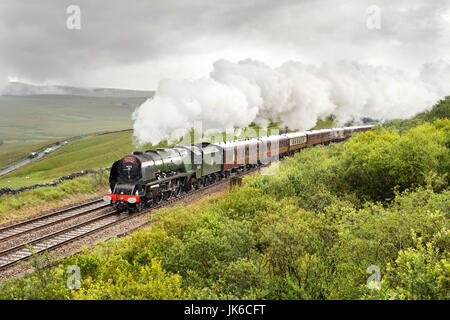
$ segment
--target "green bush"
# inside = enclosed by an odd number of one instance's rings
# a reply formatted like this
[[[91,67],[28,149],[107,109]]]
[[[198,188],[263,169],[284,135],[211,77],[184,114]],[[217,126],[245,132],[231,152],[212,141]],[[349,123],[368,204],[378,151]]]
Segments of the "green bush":
[[[435,239],[431,242],[423,243],[422,239],[414,238],[416,246],[400,251],[397,258],[394,263],[388,263],[386,270],[387,274],[382,280],[380,290],[367,293],[363,298],[370,299],[392,299],[423,300],[450,299],[450,267],[448,251],[442,250],[442,246],[436,245],[437,238],[445,242],[446,248],[450,245],[448,229],[444,228],[435,235]]]
[[[448,173],[450,169],[450,161],[446,140],[450,130],[450,120],[445,120],[435,125],[425,124],[410,130],[401,136],[394,132],[388,132],[381,129],[377,131],[358,135],[343,146],[342,153],[339,158],[339,171],[342,175],[344,188],[348,187],[358,194],[360,198],[370,200],[384,200],[394,197],[395,186],[401,191],[408,188],[426,185],[426,177],[434,172],[445,180],[442,185],[438,186],[438,191],[448,186]]]

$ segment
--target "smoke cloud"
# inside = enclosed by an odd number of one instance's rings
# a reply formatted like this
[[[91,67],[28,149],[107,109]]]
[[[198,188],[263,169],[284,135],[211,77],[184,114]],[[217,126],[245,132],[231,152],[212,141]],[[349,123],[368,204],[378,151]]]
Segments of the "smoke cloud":
[[[366,117],[382,121],[400,118],[407,118],[428,109],[441,98],[450,93],[450,65],[442,61],[433,63],[424,64],[416,75],[389,67],[346,61],[311,65],[290,61],[275,69],[258,61],[248,59],[237,63],[224,60],[217,60],[209,77],[191,81],[185,80],[161,80],[154,97],[148,100],[136,109],[133,115],[134,125],[134,133],[139,143],[151,142],[155,144],[165,139],[173,140],[182,137],[192,129],[196,121],[201,121],[203,130],[214,129],[223,131],[237,127],[245,127],[254,122],[263,127],[267,126],[270,121],[280,121],[291,129],[307,130],[313,127],[319,118],[334,115],[338,124]]]

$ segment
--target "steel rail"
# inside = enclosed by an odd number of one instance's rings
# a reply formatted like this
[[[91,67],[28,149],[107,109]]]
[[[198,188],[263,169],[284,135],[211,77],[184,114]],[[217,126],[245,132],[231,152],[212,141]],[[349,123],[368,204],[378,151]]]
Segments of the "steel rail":
[[[104,202],[102,199],[96,199],[82,204],[73,206],[34,218],[0,228],[0,243],[30,232],[31,232],[57,224],[78,217],[82,216],[97,210],[102,209],[108,206],[107,204],[102,204],[96,207],[95,204]],[[86,210],[78,211],[86,207],[89,207]],[[90,209],[89,206],[94,206]]]
[[[81,238],[92,233],[103,229],[124,219],[123,217],[116,215],[117,211],[115,209],[103,215],[64,229],[38,238],[23,244],[9,248],[0,252],[0,270],[4,269],[23,260],[28,258],[34,254],[49,250],[53,250],[63,245],[68,242]]]

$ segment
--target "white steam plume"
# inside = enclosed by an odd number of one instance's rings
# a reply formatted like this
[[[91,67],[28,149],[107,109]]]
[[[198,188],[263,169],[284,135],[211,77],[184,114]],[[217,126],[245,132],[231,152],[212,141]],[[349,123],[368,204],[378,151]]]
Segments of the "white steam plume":
[[[338,123],[342,124],[350,120],[367,117],[383,121],[393,119],[410,117],[429,108],[436,102],[450,93],[450,65],[443,62],[424,64],[419,74],[414,75],[392,68],[345,61],[334,63],[325,63],[319,66],[308,65],[298,62],[287,62],[277,68],[272,68],[258,61],[247,60],[236,63],[225,60],[217,60],[209,77],[191,81],[161,80],[155,96],[139,106],[133,114],[134,126],[134,133],[140,143],[149,142],[155,144],[162,140],[179,138],[190,131],[196,121],[202,121],[203,130],[214,129],[222,131],[236,127],[246,127],[253,121],[265,128],[269,120],[280,120],[291,129],[307,130],[314,126],[318,118],[334,115]]]

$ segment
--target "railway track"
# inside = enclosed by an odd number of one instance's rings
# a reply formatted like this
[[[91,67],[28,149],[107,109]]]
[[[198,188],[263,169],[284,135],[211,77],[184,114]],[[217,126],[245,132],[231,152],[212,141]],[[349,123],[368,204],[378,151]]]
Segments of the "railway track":
[[[43,236],[22,244],[0,251],[0,270],[5,269],[36,254],[53,250],[67,243],[84,237],[91,234],[146,213],[150,213],[151,211],[168,205],[217,185],[228,183],[229,179],[222,179],[212,184],[199,188],[164,201],[147,209],[137,213],[125,215],[118,215],[116,209],[104,203],[101,199],[91,201],[87,203],[57,211],[34,219],[19,223],[0,229],[0,236],[5,235],[0,240],[1,241],[61,222],[72,218],[81,216],[101,208],[110,207],[110,211],[100,216],[53,233]],[[258,170],[262,167],[258,167],[253,169],[236,174],[236,176],[244,175]],[[9,231],[9,234],[3,231]]]
[[[4,269],[19,262],[28,258],[34,254],[40,253],[48,250],[52,250],[61,246],[66,243],[103,229],[123,219],[120,215],[116,215],[117,211],[114,209],[103,215],[53,233],[44,236],[31,241],[5,250],[0,252],[0,270]]]
[[[0,243],[23,235],[28,233],[60,223],[68,220],[83,216],[94,211],[109,207],[101,199],[97,199],[81,204],[77,205],[54,212],[28,220],[18,223],[3,227],[0,227]]]

